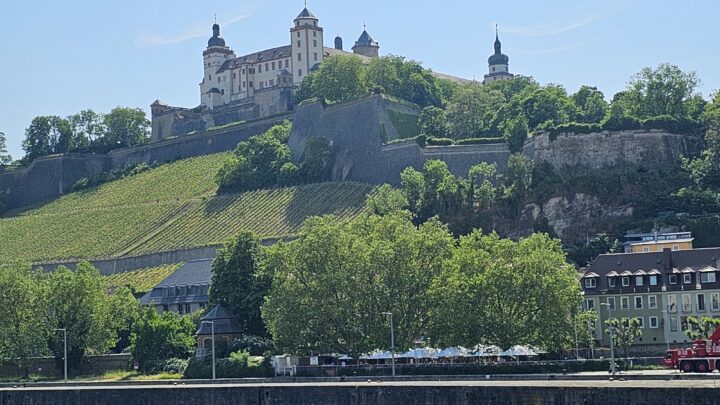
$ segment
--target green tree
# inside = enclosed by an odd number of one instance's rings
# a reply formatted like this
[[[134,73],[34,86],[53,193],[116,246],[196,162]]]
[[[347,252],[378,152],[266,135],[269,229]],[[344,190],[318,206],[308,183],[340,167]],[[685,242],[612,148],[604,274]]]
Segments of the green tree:
[[[45,116],[38,116],[33,119],[30,125],[25,131],[25,138],[22,143],[22,147],[26,154],[23,159],[24,163],[28,163],[37,158],[43,156],[53,153],[54,145],[51,140],[51,134],[52,128],[51,117]]]
[[[85,146],[93,144],[100,141],[106,131],[103,124],[103,116],[90,109],[86,109],[76,114],[72,115],[68,118],[74,136],[78,143],[78,146]]]
[[[25,376],[29,375],[30,357],[46,354],[46,340],[49,332],[45,320],[44,314],[47,308],[44,298],[44,289],[47,285],[42,276],[32,271],[29,265],[15,263],[0,265],[0,318],[3,322],[3,326],[0,330],[0,363],[9,363],[25,370]]]
[[[553,126],[567,123],[574,119],[577,113],[577,107],[572,98],[568,96],[566,90],[560,85],[551,84],[546,86],[536,89],[525,97],[522,102],[522,106],[524,114],[527,119],[527,125],[532,130],[539,128],[542,125],[549,125]]]
[[[711,97],[711,101],[707,103],[704,109],[703,113],[701,117],[703,123],[708,130],[715,131],[720,131],[720,91],[715,91]]]
[[[51,117],[51,131],[50,136],[53,147],[53,152],[58,153],[67,153],[76,150],[78,146],[80,146],[78,141],[74,136],[70,123],[67,119],[55,116]]]
[[[382,87],[386,93],[422,106],[441,106],[443,97],[441,89],[435,77],[430,71],[423,68],[420,63],[406,60],[404,57],[390,55],[372,59],[365,70],[365,88]]]
[[[609,334],[612,329],[613,341],[614,345],[622,348],[626,359],[629,357],[628,352],[630,346],[641,336],[643,331],[640,322],[637,318],[626,318],[618,319],[614,318],[605,321],[605,325],[609,328],[605,331]]]
[[[497,193],[496,187],[494,185],[497,180],[497,165],[484,162],[479,164],[475,165],[470,168],[468,176],[469,182],[468,199],[469,205],[476,211],[486,211],[490,209],[494,206]]]
[[[412,212],[419,212],[425,204],[424,200],[425,188],[425,179],[423,174],[412,167],[408,167],[401,172],[401,183],[403,192],[405,195],[409,207]]]
[[[48,287],[45,301],[49,307],[46,324],[50,330],[63,328],[67,330],[68,367],[72,370],[78,370],[85,355],[89,353],[104,353],[115,344],[117,333],[112,327],[109,308],[110,297],[107,295],[105,282],[98,270],[86,262],[80,262],[74,272],[64,267],[59,268],[48,276]],[[62,369],[63,361],[63,333],[55,331],[48,337],[48,346],[54,355],[58,369]]]
[[[702,100],[697,91],[700,82],[695,72],[685,72],[675,65],[667,64],[661,64],[655,69],[648,67],[644,68],[632,78],[626,89],[614,102],[619,102],[629,115],[641,119],[664,115],[668,115],[677,119],[686,118],[697,119],[702,111],[703,105]]]
[[[446,115],[443,109],[434,106],[424,107],[419,118],[419,124],[422,134],[433,137],[446,137],[448,130],[448,125]]]
[[[361,59],[357,56],[337,55],[326,57],[315,74],[312,80],[313,95],[324,99],[330,102],[339,102],[366,94],[367,91],[363,84],[364,78],[364,67]]]
[[[133,327],[141,315],[142,311],[141,307],[137,299],[133,295],[131,290],[125,286],[114,291],[110,296],[108,302],[108,323],[107,328],[115,335],[114,339],[110,344],[114,352],[121,352],[132,344],[130,340]]]
[[[507,170],[503,177],[502,190],[501,190],[503,198],[510,204],[510,207],[517,209],[528,197],[532,186],[534,162],[520,153],[515,153],[510,156],[507,163]]]
[[[720,130],[709,129],[705,137],[706,147],[696,158],[682,158],[682,169],[688,173],[691,179],[692,183],[680,189],[676,194],[685,207],[697,212],[716,212],[720,202]]]
[[[6,141],[6,137],[4,133],[0,131],[0,170],[4,166],[9,164],[12,162],[12,158],[7,149]]]
[[[522,152],[525,140],[527,139],[529,130],[527,119],[525,119],[524,115],[520,114],[515,118],[507,121],[504,126],[505,127],[503,136],[508,144],[509,149],[513,152]]]
[[[685,332],[689,339],[693,340],[700,339],[706,340],[711,336],[720,325],[720,319],[707,316],[699,317],[694,317],[692,316],[687,318],[688,326],[687,330]]]
[[[116,107],[109,113],[103,116],[102,125],[106,131],[104,139],[105,144],[115,147],[127,147],[145,143],[149,140],[150,132],[150,122],[146,117],[145,113],[141,108],[120,107]]]
[[[382,313],[388,311],[394,313],[396,347],[409,347],[425,332],[430,303],[427,293],[431,281],[441,270],[444,262],[452,253],[453,240],[446,228],[436,221],[430,221],[418,227],[413,224],[407,212],[395,212],[383,216],[363,215],[350,222],[339,221],[331,216],[310,218],[306,221],[295,240],[273,246],[269,251],[266,271],[272,276],[272,287],[262,309],[263,317],[278,349],[295,353],[335,352],[355,354],[389,346],[387,318]]]
[[[592,237],[588,237],[586,241],[580,243],[576,243],[568,249],[568,259],[575,263],[581,267],[590,264],[598,255],[608,253],[618,253],[622,251],[622,245],[617,239],[613,239],[605,233],[600,233]]]
[[[238,317],[244,329],[244,333],[257,336],[266,336],[267,332],[260,316],[260,307],[269,288],[269,280],[259,271],[263,253],[259,238],[251,232],[244,231],[225,244],[224,248],[219,251],[212,265],[212,286],[210,290],[210,305],[221,305]]]
[[[281,177],[281,172],[284,165],[290,162],[290,150],[287,144],[292,127],[290,121],[286,121],[282,124],[274,126],[263,134],[252,137],[248,140],[239,143],[232,154],[219,170],[216,176],[216,181],[220,192],[239,192],[266,187],[277,184]],[[282,178],[286,178],[286,173]]]
[[[299,85],[295,90],[293,94],[294,101],[296,105],[306,100],[316,97],[314,93],[314,78],[316,77],[316,73],[314,71],[313,73],[306,75]]]
[[[403,192],[387,184],[383,184],[377,188],[367,197],[365,205],[367,211],[376,215],[386,215],[395,212],[408,209],[408,202],[407,198]]]
[[[158,365],[166,360],[173,358],[185,359],[189,358],[196,343],[194,336],[196,326],[189,316],[180,316],[172,312],[166,312],[159,314],[154,308],[148,308],[142,314],[134,325],[131,337],[131,354],[133,361],[139,363],[139,369],[145,372],[155,369]]]
[[[301,177],[304,181],[309,183],[320,182],[329,179],[329,160],[331,155],[330,144],[326,138],[322,137],[312,137],[305,143],[305,150],[302,163],[300,169]]]
[[[505,98],[500,91],[491,89],[476,83],[471,83],[457,89],[452,98],[448,103],[446,111],[449,133],[450,136],[457,139],[481,137],[490,129],[490,124],[498,107],[505,102]]]
[[[552,350],[571,348],[574,336],[573,314],[580,302],[580,291],[574,268],[567,263],[559,241],[550,239],[546,234],[535,234],[518,242],[500,238],[496,234],[484,235],[479,231],[461,237],[454,256],[440,276],[434,280],[431,291],[432,302],[430,336],[440,345],[459,345],[470,347],[478,343],[494,344],[506,349],[516,344],[530,344]]]
[[[576,119],[578,122],[589,123],[600,123],[607,113],[609,106],[608,102],[605,99],[604,94],[595,87],[583,85],[572,97],[579,110]]]
[[[574,315],[574,332],[578,346],[578,349],[582,349],[586,348],[591,349],[595,346],[595,339],[596,326],[598,318],[598,314],[593,310],[586,310],[584,311],[580,311]]]

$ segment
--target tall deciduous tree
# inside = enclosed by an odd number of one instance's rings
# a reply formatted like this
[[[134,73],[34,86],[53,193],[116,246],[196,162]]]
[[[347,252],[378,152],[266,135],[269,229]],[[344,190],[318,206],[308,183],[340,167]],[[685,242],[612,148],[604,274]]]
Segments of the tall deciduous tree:
[[[339,102],[362,95],[366,93],[366,89],[363,83],[364,67],[361,59],[357,56],[335,55],[325,59],[318,70],[314,75],[312,82],[313,92],[316,97],[320,97],[332,102]]]
[[[73,115],[68,118],[73,132],[76,139],[81,145],[86,145],[93,144],[105,135],[105,129],[103,125],[103,116],[90,109],[87,109]]]
[[[578,109],[578,114],[575,121],[587,123],[600,123],[608,111],[609,105],[605,99],[603,93],[594,86],[589,86],[583,85],[572,97]]]
[[[615,318],[604,321],[608,328],[606,331],[609,333],[612,329],[613,343],[623,349],[624,356],[627,360],[629,348],[638,338],[642,336],[642,329],[640,322],[637,318],[626,318],[618,319]]]
[[[68,365],[70,369],[78,370],[85,355],[90,352],[103,353],[115,344],[117,331],[112,329],[113,320],[109,319],[110,313],[110,299],[106,291],[106,285],[96,268],[86,262],[80,262],[74,272],[66,268],[62,267],[48,276],[48,285],[46,301],[48,306],[46,326],[50,329],[67,329]],[[52,331],[48,338],[48,345],[55,357],[58,369],[62,369],[63,347],[63,333],[59,331]]]
[[[450,136],[457,139],[479,137],[483,136],[490,129],[493,118],[497,108],[505,102],[505,97],[500,91],[489,88],[476,83],[472,83],[458,88],[448,104],[446,111],[449,132]]]
[[[407,348],[426,331],[430,303],[427,292],[433,278],[441,271],[444,261],[451,256],[453,241],[446,228],[434,220],[417,227],[412,223],[408,213],[396,212],[383,216],[369,215],[360,217],[350,222],[342,222],[331,216],[311,218],[305,223],[296,240],[275,245],[269,250],[267,270],[272,275],[272,286],[262,310],[264,319],[278,348],[296,353],[339,352],[356,354],[377,348],[389,348],[389,326],[384,312],[393,312],[397,348]]]
[[[504,348],[517,344],[530,344],[553,350],[571,347],[574,335],[573,313],[580,300],[580,291],[573,267],[567,264],[559,241],[553,240],[543,234],[536,234],[516,242],[476,231],[461,238],[455,254],[449,265],[435,281],[432,288],[431,335],[441,345],[459,345],[470,347],[478,343],[494,344]]]
[[[38,116],[33,119],[30,125],[25,131],[25,138],[22,143],[22,147],[26,154],[24,160],[28,163],[38,157],[53,153],[54,145],[51,140],[51,132],[52,128],[51,117],[45,116]]]
[[[0,131],[0,168],[11,163],[12,162],[12,158],[7,149],[6,141],[6,137],[4,133]]]
[[[707,316],[700,317],[687,317],[688,327],[685,332],[689,339],[693,340],[696,339],[708,339],[720,325],[720,319]]]
[[[210,290],[210,299],[211,305],[221,305],[238,317],[247,335],[263,336],[267,335],[260,313],[260,307],[269,288],[269,279],[259,272],[260,265],[263,255],[263,249],[257,236],[250,232],[244,231],[226,243],[225,247],[219,251],[212,265],[212,286]]]
[[[132,146],[144,143],[148,141],[150,133],[150,123],[147,119],[144,111],[140,108],[120,107],[116,107],[109,113],[104,116],[102,124],[106,128],[105,142],[109,145],[124,147]]]
[[[160,314],[154,309],[148,308],[140,316],[134,326],[131,338],[131,354],[133,361],[137,362],[141,371],[150,371],[157,367],[161,362],[173,358],[187,359],[190,355],[195,344],[194,334],[196,326],[189,316],[180,316],[172,312],[165,312]]]
[[[30,265],[18,264],[0,265],[0,317],[3,325],[0,329],[0,363],[10,363],[24,369],[27,376],[31,357],[46,354],[46,339],[49,333],[44,314],[47,308],[44,298],[43,289],[47,286],[40,275],[31,271]]]

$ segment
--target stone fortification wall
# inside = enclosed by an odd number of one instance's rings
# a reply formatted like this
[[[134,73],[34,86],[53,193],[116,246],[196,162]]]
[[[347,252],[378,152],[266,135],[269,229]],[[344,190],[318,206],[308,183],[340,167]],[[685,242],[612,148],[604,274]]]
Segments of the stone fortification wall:
[[[386,99],[380,95],[372,95],[342,104],[327,106],[320,102],[308,103],[297,108],[290,144],[295,162],[302,160],[305,142],[311,137],[320,136],[330,140],[332,151],[332,179],[340,181],[357,181],[375,184],[388,183],[396,185],[400,183],[400,172],[409,165],[420,170],[427,159],[439,159],[445,161],[452,173],[465,176],[472,165],[482,162],[498,163],[499,170],[504,171],[509,151],[505,145],[471,145],[421,148],[413,141],[402,142],[383,145],[383,130],[389,138],[395,130],[386,111],[394,110],[409,114],[418,112],[406,104]]]
[[[523,153],[535,161],[545,161],[549,163],[557,170],[578,167],[585,167],[595,169],[619,165],[642,166],[646,168],[656,167],[678,161],[681,156],[687,156],[693,154],[697,149],[697,143],[696,138],[682,135],[672,134],[659,130],[605,131],[600,133],[584,134],[564,133],[554,137],[548,133],[544,133],[534,136],[525,143]]]
[[[617,382],[610,387],[607,382],[530,382],[526,383],[508,382],[471,383],[449,382],[382,383],[361,381],[330,384],[269,384],[247,383],[218,385],[207,383],[180,385],[168,383],[155,383],[151,386],[137,384],[132,387],[96,386],[90,385],[67,387],[47,385],[22,388],[5,387],[0,389],[0,405],[21,404],[45,405],[66,404],[152,404],[156,405],[199,404],[229,405],[234,404],[256,404],[260,405],[281,404],[352,404],[359,405],[382,404],[458,404],[515,405],[526,404],[545,405],[658,404],[716,404],[717,393],[711,382],[688,389],[693,382],[666,383],[663,387],[660,381],[636,381],[628,383]]]
[[[115,150],[105,155],[99,154],[58,155],[39,158],[32,162],[27,168],[4,172],[0,172],[0,191],[5,192],[5,200],[8,208],[12,209],[41,203],[58,197],[70,191],[75,183],[82,177],[90,178],[103,172],[141,163],[153,164],[153,162],[164,163],[186,158],[232,150],[239,142],[261,133],[286,119],[292,119],[292,113],[210,132],[155,142],[140,146]]]

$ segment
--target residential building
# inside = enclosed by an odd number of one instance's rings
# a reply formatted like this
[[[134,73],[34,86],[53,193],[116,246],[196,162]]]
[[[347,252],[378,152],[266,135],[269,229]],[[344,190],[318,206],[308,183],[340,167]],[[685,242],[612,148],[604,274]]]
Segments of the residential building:
[[[608,318],[637,318],[643,327],[643,334],[636,344],[643,345],[674,345],[691,343],[685,334],[688,326],[687,318],[691,316],[699,317],[704,316],[720,317],[720,285],[717,272],[720,265],[720,248],[711,248],[688,250],[674,250],[667,248],[660,252],[608,254],[598,256],[584,272],[580,279],[584,297],[583,308],[595,310],[600,318],[593,329],[598,341],[605,346],[609,345],[609,337],[602,326]]]
[[[652,232],[654,233],[627,233],[624,237],[625,242],[623,244],[625,253],[637,253],[660,252],[667,248],[674,251],[683,250],[688,250],[693,249],[693,240],[691,232],[686,232],[664,233]]]
[[[212,276],[212,259],[192,260],[184,264],[180,268],[157,285],[148,293],[139,300],[141,304],[147,306],[154,306],[160,312],[172,311],[181,314],[187,314],[206,307],[209,301],[208,294]]]
[[[216,306],[201,318],[201,322],[196,333],[197,341],[197,346],[196,357],[204,357],[212,352],[212,339],[214,334],[216,346],[219,341],[228,343],[242,336],[242,328],[237,317],[220,305]]]

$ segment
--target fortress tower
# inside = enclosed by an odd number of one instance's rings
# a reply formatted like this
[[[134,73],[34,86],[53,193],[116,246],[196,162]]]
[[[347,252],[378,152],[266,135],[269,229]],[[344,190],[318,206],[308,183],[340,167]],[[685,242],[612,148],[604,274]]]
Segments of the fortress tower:
[[[379,57],[379,43],[373,39],[365,29],[364,29],[361,35],[355,43],[355,44],[352,48],[353,53],[369,57]]]
[[[324,53],[323,29],[318,24],[318,19],[305,7],[294,21],[294,27],[290,29],[291,37],[292,68],[291,72],[293,76],[293,84],[300,84],[304,78],[314,68],[323,61]]]
[[[489,73],[484,76],[483,84],[498,80],[507,80],[513,78],[513,74],[509,73],[509,57],[501,52],[501,43],[499,39],[497,25],[496,28],[496,39],[494,43],[494,47],[495,53],[488,58]]]
[[[222,104],[222,97],[225,91],[219,89],[223,86],[221,82],[223,78],[216,73],[225,62],[231,59],[235,58],[235,54],[226,44],[224,39],[220,37],[220,26],[216,23],[212,26],[213,35],[208,41],[208,45],[206,49],[203,53],[204,69],[204,75],[203,80],[200,84],[201,98],[201,105],[211,109],[218,105]]]

